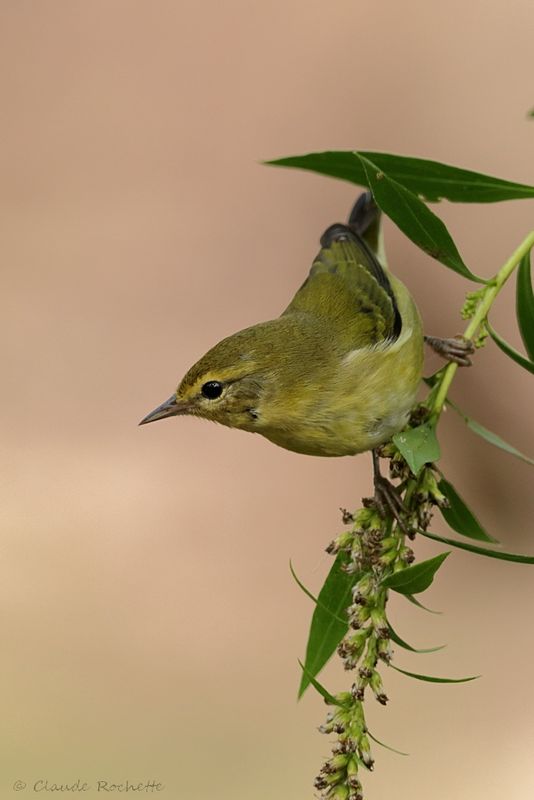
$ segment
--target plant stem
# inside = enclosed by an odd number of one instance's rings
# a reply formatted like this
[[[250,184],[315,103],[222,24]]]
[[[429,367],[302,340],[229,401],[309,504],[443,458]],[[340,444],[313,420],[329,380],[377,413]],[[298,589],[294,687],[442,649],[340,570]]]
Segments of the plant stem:
[[[534,246],[534,230],[525,239],[481,292],[481,296],[475,313],[464,332],[463,336],[467,339],[472,339],[485,320],[493,302],[507,280],[524,257]],[[458,368],[458,363],[449,363],[443,372],[439,380],[439,385],[430,408],[431,418],[436,422],[442,412],[451,383]]]

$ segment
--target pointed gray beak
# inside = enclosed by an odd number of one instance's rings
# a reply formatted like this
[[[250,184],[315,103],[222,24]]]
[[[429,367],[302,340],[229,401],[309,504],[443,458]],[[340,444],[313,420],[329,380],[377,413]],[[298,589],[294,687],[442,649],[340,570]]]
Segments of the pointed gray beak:
[[[175,395],[173,395],[166,401],[155,409],[142,419],[139,425],[143,425],[155,421],[168,417],[187,412],[187,407],[182,403],[178,402]]]

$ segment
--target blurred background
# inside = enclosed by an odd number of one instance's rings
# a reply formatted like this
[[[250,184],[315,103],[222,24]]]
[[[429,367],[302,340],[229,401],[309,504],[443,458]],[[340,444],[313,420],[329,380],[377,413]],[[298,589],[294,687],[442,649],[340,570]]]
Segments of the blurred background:
[[[281,312],[306,274],[324,227],[345,217],[358,190],[349,184],[301,172],[261,166],[261,159],[325,149],[372,149],[431,158],[523,182],[534,183],[534,123],[525,116],[534,103],[532,33],[534,10],[530,0],[364,2],[297,0],[211,2],[116,0],[3,0],[0,7],[2,286],[0,319],[2,360],[1,556],[0,560],[2,797],[11,797],[13,783],[55,782],[88,781],[96,798],[95,781],[160,781],[163,797],[232,800],[306,799],[330,742],[316,731],[326,710],[313,692],[296,704],[296,692],[312,607],[289,576],[289,558],[311,590],[318,590],[331,563],[323,548],[341,528],[339,506],[354,508],[371,489],[370,456],[328,460],[291,454],[262,439],[191,419],[176,419],[138,429],[137,420],[169,396],[182,374],[215,340]],[[534,794],[534,702],[532,695],[534,568],[482,559],[455,550],[425,598],[442,616],[429,615],[394,597],[390,612],[397,631],[417,647],[449,643],[442,653],[417,656],[397,651],[397,665],[446,677],[483,674],[481,681],[459,686],[433,686],[386,672],[387,710],[368,700],[369,725],[377,737],[412,755],[405,759],[375,746],[376,768],[365,780],[367,798],[522,800]],[[443,468],[488,528],[510,550],[534,553],[531,468],[475,437],[456,416],[442,422]],[[532,379],[491,344],[454,380],[453,397],[468,413],[527,453],[534,454]],[[469,266],[490,277],[534,225],[534,201],[439,208]],[[426,257],[387,223],[389,262],[415,295],[429,333],[451,336],[464,328],[458,313],[468,286],[463,279]],[[503,293],[491,314],[495,327],[518,347],[512,285]],[[333,692],[348,686],[349,680],[334,662],[322,675]],[[419,559],[441,551],[432,542],[419,541]]]

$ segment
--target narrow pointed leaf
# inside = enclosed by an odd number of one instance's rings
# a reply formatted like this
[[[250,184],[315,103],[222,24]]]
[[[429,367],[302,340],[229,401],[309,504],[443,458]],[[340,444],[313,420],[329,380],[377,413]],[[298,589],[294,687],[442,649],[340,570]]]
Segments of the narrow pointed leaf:
[[[451,528],[462,535],[477,540],[492,543],[497,543],[498,541],[487,533],[474,515],[452,485],[443,477],[439,482],[438,487],[448,500],[450,504],[449,508],[441,508],[441,513]]]
[[[520,353],[503,339],[492,327],[487,321],[486,323],[488,331],[491,337],[502,351],[518,364],[528,371],[534,374],[534,363]]]
[[[473,544],[445,537],[426,531],[419,530],[419,534],[427,538],[477,554],[496,559],[515,562],[517,563],[534,564],[534,556],[529,556],[487,549]]]
[[[351,602],[351,589],[358,579],[358,575],[349,575],[342,568],[348,561],[348,555],[344,552],[340,552],[337,557],[318,596],[316,606],[312,618],[306,651],[305,666],[297,696],[301,697],[310,682],[309,675],[315,677],[328,661],[348,629],[348,622],[342,622],[340,619]]]
[[[359,154],[374,162],[382,170],[411,191],[429,201],[437,201],[443,198],[455,202],[491,202],[534,197],[534,187],[505,180],[430,160],[392,154],[362,151],[327,151],[277,159],[266,162],[268,164],[302,169],[342,179],[363,186],[368,186],[361,163],[358,158]]]
[[[469,682],[477,679],[481,677],[480,675],[456,679],[431,676],[415,673],[401,669],[392,664],[389,665],[397,671],[405,675],[415,679],[427,682],[449,684]]]
[[[451,552],[446,552],[425,561],[417,563],[389,576],[382,581],[382,585],[386,588],[390,588],[402,594],[411,595],[425,591],[431,584],[436,573]]]
[[[469,417],[457,406],[449,400],[447,403],[458,415],[462,417],[467,426],[476,434],[492,445],[512,455],[529,464],[534,466],[534,459],[524,454],[508,443],[496,434],[483,426],[475,420]]]
[[[398,750],[384,743],[379,740],[367,729],[367,734],[369,738],[373,740],[378,745],[390,751],[402,756],[409,756],[409,754]]]
[[[394,630],[388,622],[389,635],[391,640],[399,646],[409,651],[418,653],[422,654],[436,652],[445,648],[445,645],[434,647],[433,648],[417,649],[413,647],[402,639]]]
[[[403,233],[428,254],[467,279],[483,283],[484,281],[473,274],[464,263],[457,248],[444,223],[420,200],[418,196],[393,179],[376,164],[359,154],[367,175],[367,182],[379,207],[400,229]]]
[[[413,595],[409,594],[401,595],[404,597],[412,604],[429,613],[436,615],[441,615],[443,612],[430,609],[424,605]]]
[[[417,427],[405,430],[392,436],[395,444],[408,464],[414,475],[417,476],[424,465],[438,460],[440,456],[440,449],[434,427],[427,422]]]
[[[303,674],[307,676],[309,682],[325,700],[329,705],[335,705],[339,706],[340,704],[332,694],[318,681],[311,675],[300,660],[298,662],[303,672]]]
[[[534,295],[532,287],[530,260],[530,253],[529,251],[520,262],[517,274],[516,295],[516,311],[519,328],[524,345],[531,361],[534,361]]]
[[[333,616],[336,620],[345,625],[346,625],[346,621],[342,618],[340,616],[336,616],[332,611],[321,603],[318,598],[315,597],[300,580],[296,574],[291,561],[290,562],[290,570],[292,575],[294,579],[297,584],[306,595],[317,605],[321,606],[329,615]]]

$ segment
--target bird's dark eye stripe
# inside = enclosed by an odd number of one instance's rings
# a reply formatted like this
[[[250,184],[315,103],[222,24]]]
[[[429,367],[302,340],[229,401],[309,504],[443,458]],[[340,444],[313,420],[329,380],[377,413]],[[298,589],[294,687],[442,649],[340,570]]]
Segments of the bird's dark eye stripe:
[[[202,386],[201,391],[202,395],[208,399],[216,399],[221,396],[223,389],[223,384],[218,381],[208,381]]]

